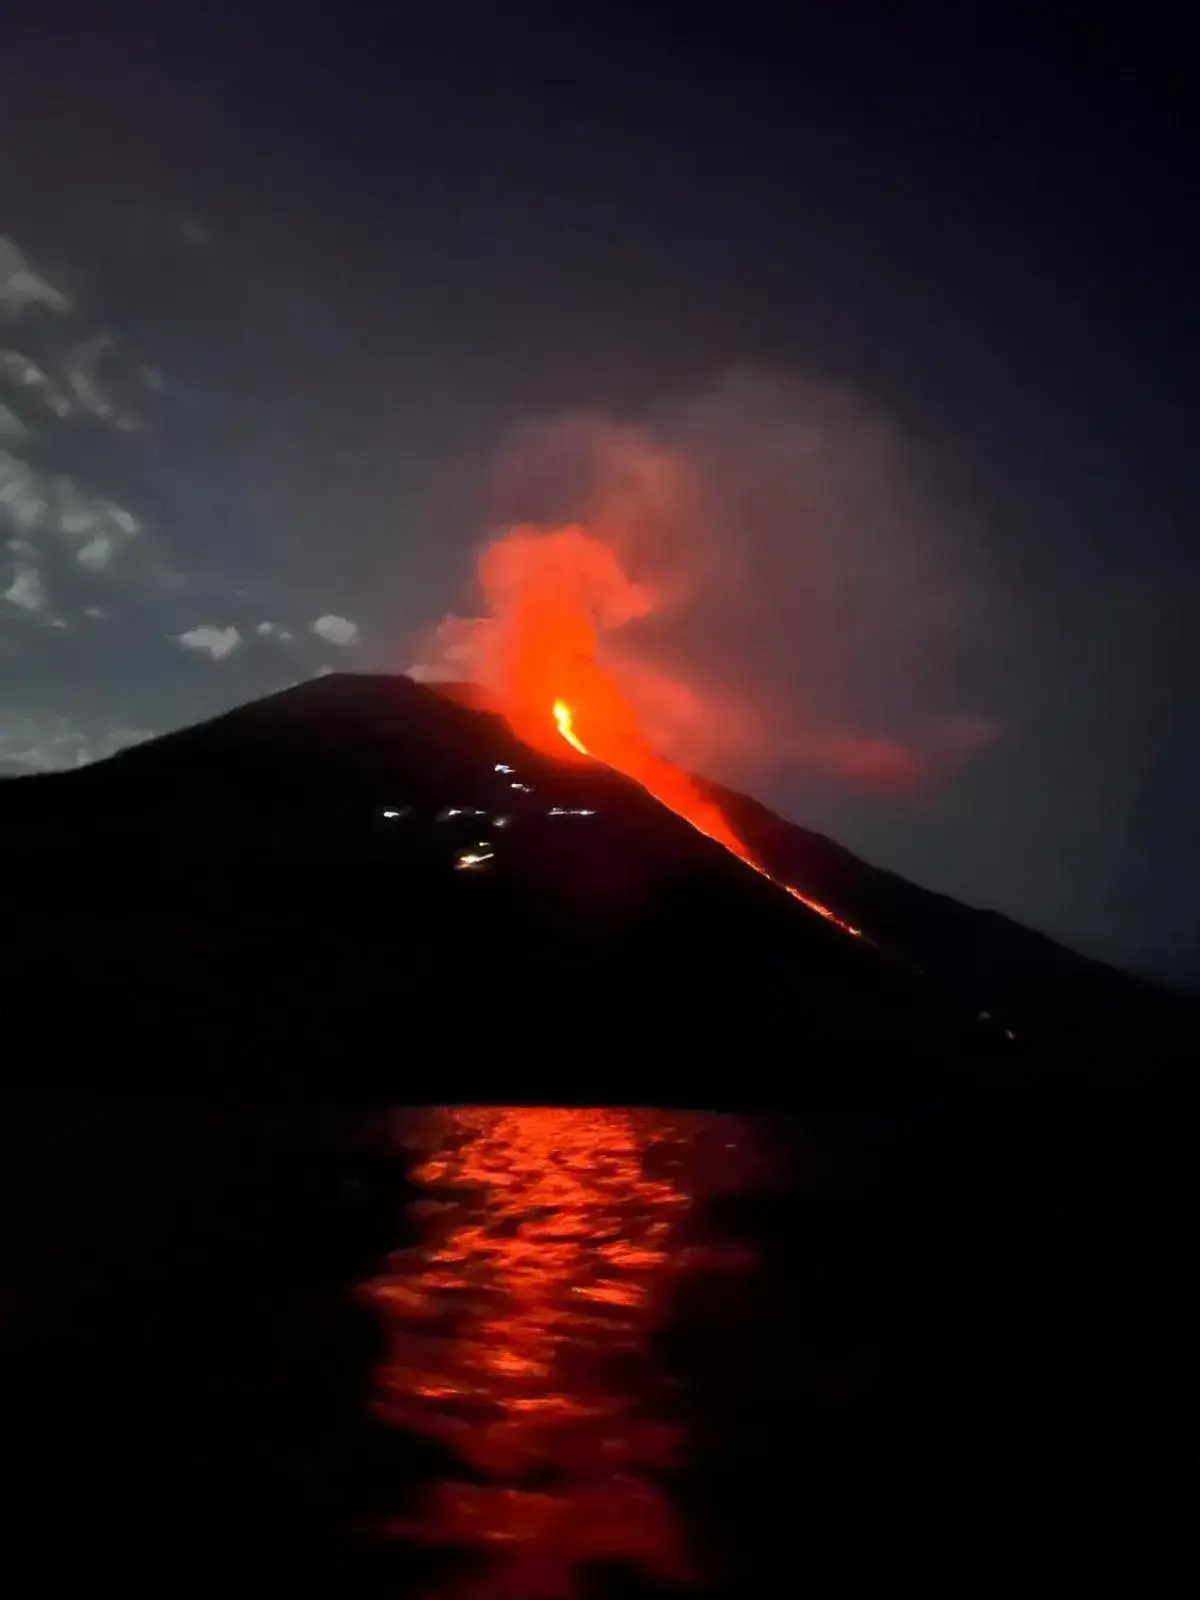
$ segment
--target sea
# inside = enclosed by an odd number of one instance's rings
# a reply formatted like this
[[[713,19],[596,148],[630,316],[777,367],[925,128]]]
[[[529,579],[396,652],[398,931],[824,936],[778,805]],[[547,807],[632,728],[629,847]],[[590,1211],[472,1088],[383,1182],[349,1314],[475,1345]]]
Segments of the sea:
[[[100,1585],[122,1595],[314,1593],[470,1600],[567,1600],[595,1596],[1010,1596],[1020,1587],[1080,1593],[1101,1579],[1152,1588],[1192,1572],[1196,1448],[1191,1216],[1161,1159],[1113,1127],[1038,1128],[1013,1115],[772,1115],[618,1107],[195,1105],[41,1101],[11,1107],[3,1120],[0,1255],[0,1527],[13,1596]]]

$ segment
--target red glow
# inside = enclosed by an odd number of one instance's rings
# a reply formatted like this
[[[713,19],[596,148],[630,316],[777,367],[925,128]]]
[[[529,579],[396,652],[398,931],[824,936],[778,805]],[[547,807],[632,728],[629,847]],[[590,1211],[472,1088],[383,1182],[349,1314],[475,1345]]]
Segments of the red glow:
[[[635,780],[660,802],[765,877],[770,876],[734,832],[722,812],[685,773],[651,749],[640,731],[636,710],[613,673],[600,660],[601,633],[652,612],[656,597],[647,586],[633,583],[610,548],[578,526],[547,530],[525,527],[512,530],[489,546],[480,560],[480,581],[492,610],[477,648],[477,668],[517,735],[534,748],[561,754],[563,740],[580,756],[596,759]],[[861,932],[795,887],[780,884],[799,903],[857,938]]]

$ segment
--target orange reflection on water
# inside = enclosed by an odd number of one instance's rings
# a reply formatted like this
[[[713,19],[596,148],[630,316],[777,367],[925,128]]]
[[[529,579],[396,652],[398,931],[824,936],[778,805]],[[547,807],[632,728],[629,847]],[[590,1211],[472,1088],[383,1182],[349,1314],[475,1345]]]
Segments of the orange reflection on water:
[[[590,1561],[629,1562],[654,1579],[682,1582],[687,1574],[673,1513],[654,1475],[674,1460],[679,1440],[647,1344],[668,1285],[676,1224],[689,1202],[664,1120],[650,1113],[564,1109],[466,1108],[423,1113],[411,1140],[424,1155],[413,1176],[430,1193],[416,1206],[425,1232],[420,1244],[395,1254],[369,1291],[385,1315],[390,1353],[379,1378],[379,1406],[388,1421],[449,1445],[462,1469],[432,1486],[417,1514],[395,1525],[396,1531],[431,1544],[472,1548],[481,1558],[467,1581],[441,1593],[481,1600],[551,1600],[576,1594],[579,1568]],[[658,1176],[646,1171],[651,1145]]]

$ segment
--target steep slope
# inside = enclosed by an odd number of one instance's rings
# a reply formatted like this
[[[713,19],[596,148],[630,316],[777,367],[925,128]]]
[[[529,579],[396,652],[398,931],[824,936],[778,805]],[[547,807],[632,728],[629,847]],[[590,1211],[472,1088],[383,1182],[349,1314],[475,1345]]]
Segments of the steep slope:
[[[865,862],[832,840],[786,821],[757,802],[718,784],[705,784],[747,844],[770,871],[784,881],[797,884],[869,933],[879,944],[923,972],[935,975],[956,992],[971,997],[996,1025],[1030,1040],[1070,1047],[1084,1038],[1170,1043],[1175,1031],[1195,1027],[1195,1005],[1142,979],[1083,956],[997,912],[971,907]]]

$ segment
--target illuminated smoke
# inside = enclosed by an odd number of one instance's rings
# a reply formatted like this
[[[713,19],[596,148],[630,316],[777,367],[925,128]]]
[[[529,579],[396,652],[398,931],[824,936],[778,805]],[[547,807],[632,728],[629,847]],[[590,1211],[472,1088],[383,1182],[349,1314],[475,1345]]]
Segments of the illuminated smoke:
[[[769,876],[736,834],[717,805],[701,793],[692,778],[652,749],[640,729],[637,711],[615,673],[601,658],[605,637],[654,609],[652,590],[632,582],[611,550],[580,527],[545,529],[522,526],[489,544],[479,562],[479,581],[491,614],[456,631],[460,658],[523,742],[561,758],[569,748],[585,760],[597,760],[635,780],[660,802],[765,877]],[[780,885],[810,909],[857,937],[859,931],[791,886]]]
[[[544,666],[585,674],[590,652],[619,694],[608,715],[632,717],[643,745],[680,767],[750,789],[786,782],[794,803],[807,776],[858,789],[907,790],[960,763],[996,736],[993,723],[946,692],[958,680],[954,655],[983,636],[975,588],[964,580],[953,518],[938,504],[927,465],[893,426],[838,389],[742,375],[631,426],[592,414],[558,417],[525,426],[502,452],[490,484],[491,523],[505,531],[484,550],[477,569],[486,614],[480,621],[448,617],[424,650],[417,677],[483,680],[512,705],[539,700]],[[578,634],[574,642],[557,602],[565,597]],[[546,730],[527,724],[521,735],[537,743]]]
[[[503,529],[481,552],[476,569],[484,615],[443,620],[415,677],[477,683],[523,741],[562,759],[595,759],[631,777],[693,826],[763,872],[688,770],[742,783],[806,771],[848,784],[900,791],[958,763],[996,736],[993,724],[936,694],[937,670],[972,619],[971,592],[956,573],[951,540],[898,433],[841,391],[740,379],[636,428],[589,416],[558,419],[528,428],[503,456],[493,486]],[[780,887],[856,936],[858,931],[790,885]]]

